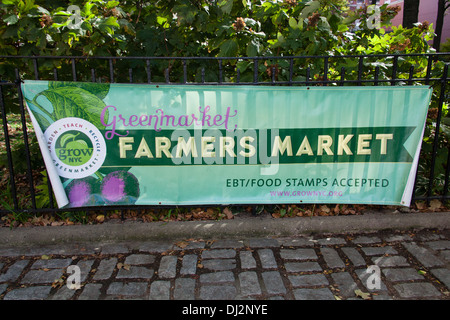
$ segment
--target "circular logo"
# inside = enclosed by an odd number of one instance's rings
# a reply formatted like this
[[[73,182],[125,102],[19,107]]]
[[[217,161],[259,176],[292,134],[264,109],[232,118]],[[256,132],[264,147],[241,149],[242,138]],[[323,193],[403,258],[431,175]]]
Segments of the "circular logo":
[[[58,173],[62,177],[76,179],[83,178],[93,174],[102,166],[106,156],[106,144],[104,139],[99,130],[91,123],[83,119],[71,117],[58,120],[50,125],[44,133],[51,156]]]

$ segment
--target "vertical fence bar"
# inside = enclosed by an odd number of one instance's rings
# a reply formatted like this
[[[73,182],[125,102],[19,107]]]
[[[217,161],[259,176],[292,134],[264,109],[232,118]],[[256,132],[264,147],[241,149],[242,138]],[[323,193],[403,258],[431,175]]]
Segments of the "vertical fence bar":
[[[133,72],[132,68],[129,68],[129,82],[132,83],[133,83]]]
[[[293,62],[293,58],[290,58],[289,61],[289,86],[292,86],[293,76],[293,66],[294,66]]]
[[[146,62],[146,67],[147,79],[147,83],[150,84],[151,82],[151,75],[150,60],[147,59]]]
[[[430,81],[429,78],[430,80],[431,74],[432,64],[433,60],[431,55],[429,55],[428,58],[427,66],[426,79],[425,84],[428,85],[429,85]]]
[[[37,58],[34,58],[33,61],[34,72],[35,76],[35,80],[39,80],[39,76],[38,67]]]
[[[411,65],[409,71],[408,85],[413,85],[413,81],[414,67],[415,66]]]
[[[358,70],[358,86],[361,86],[362,84],[361,79],[362,81],[362,77],[363,61],[363,57],[362,55],[359,59]]]
[[[428,200],[432,195],[432,188],[434,181],[434,176],[436,160],[437,150],[439,137],[440,125],[442,113],[443,105],[446,93],[445,91],[448,73],[448,64],[445,64],[441,81],[441,90],[438,105],[438,112],[436,120],[434,140],[433,143],[433,149],[431,163],[429,181],[427,196]]]
[[[397,72],[398,62],[398,57],[396,54],[394,57],[392,73],[392,79],[391,84],[392,86],[396,85]]]
[[[91,71],[91,80],[92,82],[96,82],[96,72],[94,68],[92,68]]]
[[[19,209],[16,189],[14,169],[10,142],[8,130],[8,124],[6,115],[6,111],[3,93],[3,87],[4,86],[0,85],[0,109],[2,116],[3,127],[5,139],[5,144],[7,156],[8,166],[10,176],[10,180],[11,196],[13,201],[14,211]]]
[[[75,59],[72,58],[71,60],[72,70],[73,81],[75,82],[77,81],[76,68]]]
[[[340,78],[340,84],[338,85],[342,86],[344,85],[345,71],[345,67],[341,67]]]
[[[330,58],[326,57],[324,59],[324,72],[323,81],[324,81],[323,85],[325,86],[329,85],[326,83],[328,80],[328,71],[329,59]]]
[[[109,65],[110,79],[110,83],[114,83],[115,82],[114,75],[113,60],[114,59],[110,58],[107,60],[109,61]]]
[[[450,174],[450,144],[447,149],[448,154],[447,161],[446,171],[445,176],[445,180],[443,194],[444,200],[448,194]]]
[[[187,64],[186,60],[184,60],[182,61],[183,69],[183,84],[186,84],[187,82]]]
[[[223,70],[222,59],[219,59],[218,61],[219,63],[219,67],[218,65],[219,71],[219,76],[218,83],[221,84],[223,80]]]
[[[32,174],[31,160],[28,138],[27,128],[25,114],[25,107],[23,101],[23,97],[21,89],[21,81],[19,71],[17,68],[15,71],[16,75],[17,87],[20,110],[22,127],[22,129],[26,156],[27,170],[28,179],[30,190],[30,194],[32,203],[32,207],[35,211],[36,207],[36,202],[34,186],[34,180]]]
[[[58,75],[57,70],[55,67],[53,70],[54,76],[54,80],[57,81],[58,81]]]
[[[168,84],[170,83],[169,72],[169,68],[166,68],[164,71],[165,78],[165,82]]]
[[[375,69],[374,80],[374,86],[378,86],[379,82],[378,80],[379,76],[380,67],[378,66],[377,65]]]
[[[310,84],[309,83],[310,77],[310,67],[308,67],[306,73],[306,85]]]
[[[236,83],[239,84],[240,82],[240,70],[238,67],[236,70]]]
[[[258,60],[256,59],[252,60],[254,61],[254,68],[253,72],[254,70],[253,79],[253,84],[258,84]]]

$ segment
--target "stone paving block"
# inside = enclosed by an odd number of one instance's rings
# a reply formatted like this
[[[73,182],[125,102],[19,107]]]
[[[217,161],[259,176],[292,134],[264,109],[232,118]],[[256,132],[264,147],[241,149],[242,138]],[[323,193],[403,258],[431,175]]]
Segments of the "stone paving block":
[[[50,269],[63,268],[67,267],[72,264],[72,260],[71,258],[67,258],[65,259],[43,259],[35,261],[31,266],[31,269],[39,269],[46,268]]]
[[[326,275],[320,274],[311,274],[309,275],[289,275],[288,277],[293,287],[305,287],[320,286],[329,285],[329,282],[325,276]]]
[[[433,298],[431,297],[437,298],[443,295],[430,283],[402,283],[394,285],[395,290],[398,292],[400,297],[409,299],[414,298]]]
[[[91,283],[87,283],[84,287],[82,292],[78,298],[78,300],[98,300],[101,294],[101,292],[102,284]]]
[[[196,280],[191,278],[177,278],[175,281],[174,293],[173,293],[175,301],[176,300],[195,300],[195,292]]]
[[[355,271],[365,288],[371,292],[386,291],[387,291],[387,287],[381,279],[381,269],[377,271],[370,270],[366,269],[357,269]],[[379,271],[379,274],[376,273]]]
[[[150,288],[150,292],[149,299],[152,300],[169,300],[170,298],[170,281],[155,281],[151,284]]]
[[[385,267],[395,267],[410,266],[410,265],[404,256],[383,256],[381,257],[376,257],[372,258],[373,263],[378,266],[382,268]]]
[[[218,272],[209,273],[201,274],[200,277],[200,283],[204,284],[205,283],[219,283],[230,282],[234,282],[235,280],[233,273],[230,271],[220,271]]]
[[[71,299],[74,295],[76,291],[76,290],[67,288],[67,285],[62,285],[51,298],[51,300],[67,300]]]
[[[142,243],[139,247],[139,251],[143,252],[162,253],[171,250],[180,250],[182,249],[170,242],[144,242],[146,243]]]
[[[440,253],[439,257],[444,260],[448,262],[450,261],[450,250],[442,250]]]
[[[180,274],[185,275],[192,275],[196,273],[197,267],[198,256],[194,254],[190,254],[192,255],[187,255],[183,256],[182,261],[182,265],[180,270]]]
[[[297,289],[293,290],[293,293],[296,300],[335,300],[335,298],[332,292],[328,288],[324,288],[310,289],[304,288],[302,289]]]
[[[357,285],[350,274],[351,273],[345,272],[340,272],[336,273],[332,273],[331,276],[333,280],[336,284],[339,290],[340,295],[343,297],[347,298],[352,297],[356,297],[354,292],[357,288],[358,289]]]
[[[176,246],[182,250],[202,249],[204,249],[206,245],[205,241],[201,240],[202,241],[198,241],[194,240],[195,241],[191,241],[187,242],[187,246],[186,243],[184,241],[178,242],[175,243]]]
[[[280,243],[275,239],[268,239],[262,238],[264,239],[251,239],[244,241],[245,242],[243,243],[252,248],[261,248],[272,247],[276,247],[280,246]]]
[[[311,238],[307,237],[309,238],[303,237],[305,238],[282,239],[280,239],[281,245],[286,248],[287,247],[297,247],[310,246],[314,246],[316,241]]]
[[[253,253],[250,251],[240,251],[239,255],[240,259],[241,267],[243,269],[247,269],[256,268],[256,261],[253,256]]]
[[[94,260],[80,260],[77,264],[77,265],[80,269],[80,281],[83,282],[86,280],[89,275],[92,266],[94,262]]]
[[[154,255],[144,254],[133,254],[131,255],[126,257],[124,264],[135,265],[140,265],[151,264],[155,262],[155,257]]]
[[[284,294],[286,293],[286,289],[283,282],[281,274],[277,271],[265,271],[267,272],[262,272],[262,276],[264,284],[268,294]]]
[[[0,274],[0,283],[3,282],[13,282],[17,280],[20,276],[25,267],[29,264],[29,260],[19,260],[14,263],[7,269],[5,273]]]
[[[140,266],[131,266],[128,271],[124,268],[121,268],[118,273],[116,277],[118,279],[148,279],[152,278],[154,274],[154,270],[146,267]]]
[[[101,260],[101,261],[93,277],[94,280],[104,280],[110,278],[117,264],[117,258],[110,258],[108,259]]]
[[[147,290],[148,284],[144,282],[129,282],[125,283],[121,282],[114,282],[109,285],[109,286],[106,292],[109,295],[113,295],[136,296],[142,296],[146,294]]]
[[[26,273],[21,282],[21,283],[26,284],[35,284],[46,283],[50,284],[59,279],[63,274],[63,270],[61,269],[53,269],[47,270],[49,271],[38,269],[40,270],[31,270]]]
[[[212,285],[202,286],[200,289],[200,293],[199,298],[202,300],[234,300],[236,296],[237,292],[236,287],[233,285],[227,284],[229,285]]]
[[[327,265],[331,268],[341,268],[345,267],[345,264],[339,256],[336,250],[331,248],[321,248],[320,250]]]
[[[329,237],[327,238],[323,238],[315,240],[319,245],[323,246],[334,245],[338,245],[345,244],[347,243],[345,239],[336,237]]]
[[[226,270],[231,270],[235,268],[236,268],[236,260],[234,259],[211,259],[207,260],[203,260],[202,263],[203,267],[207,269],[219,271]]]
[[[413,237],[411,235],[407,234],[404,234],[400,235],[388,235],[383,239],[387,242],[399,242],[412,241],[413,239]]]
[[[101,246],[101,253],[104,254],[115,254],[128,253],[130,250],[128,246],[124,244],[111,243],[109,244],[105,244]]]
[[[228,248],[233,249],[242,248],[245,246],[244,245],[243,241],[239,240],[226,239],[214,241],[211,246],[212,249]]]
[[[424,278],[423,276],[418,273],[416,269],[412,268],[384,268],[380,270],[382,271],[382,272],[389,281],[395,282],[406,281],[419,280],[423,280]]]
[[[450,240],[441,240],[437,241],[433,241],[427,242],[424,244],[426,245],[432,249],[435,250],[441,250],[450,249]]]
[[[257,251],[261,262],[262,268],[268,269],[273,268],[277,268],[277,263],[275,259],[273,251],[270,249],[260,249]]]
[[[361,248],[363,251],[365,255],[372,256],[380,256],[388,254],[391,255],[398,254],[398,252],[391,246],[386,246],[382,247],[363,247]]]
[[[5,295],[3,299],[6,300],[42,300],[46,299],[49,295],[51,288],[51,286],[34,286],[30,287],[22,288],[15,289],[9,292]]]
[[[355,248],[351,247],[343,247],[342,250],[344,253],[349,259],[353,265],[357,267],[361,266],[365,266],[366,264],[365,260],[361,254]]]
[[[446,268],[439,268],[437,269],[431,269],[431,273],[436,277],[438,278],[440,282],[447,286],[448,289],[450,289],[450,270]]]
[[[256,272],[252,271],[244,271],[246,272],[241,272],[238,276],[240,284],[241,291],[241,295],[244,296],[260,295],[262,293],[261,290],[259,283],[258,277]]]
[[[6,290],[8,286],[8,284],[4,283],[5,284],[0,284],[0,295],[4,293]]]
[[[285,265],[285,270],[288,272],[307,272],[318,271],[322,271],[322,267],[316,262],[286,262]]]
[[[314,249],[310,249],[306,248],[308,249],[281,249],[280,252],[281,257],[286,260],[314,260],[318,259],[317,255]]]
[[[174,278],[176,275],[176,270],[177,260],[178,260],[177,256],[164,256],[161,258],[160,265],[158,271],[158,276],[161,278]]]
[[[351,241],[354,243],[357,244],[373,244],[382,242],[380,238],[375,236],[359,236]]]
[[[421,264],[427,268],[440,266],[444,265],[444,263],[440,258],[436,256],[428,250],[426,248],[418,246],[416,243],[403,243],[403,245]]]
[[[204,259],[211,259],[230,258],[234,258],[236,255],[236,250],[230,249],[216,249],[212,250],[207,250],[203,251],[201,256],[203,260]]]

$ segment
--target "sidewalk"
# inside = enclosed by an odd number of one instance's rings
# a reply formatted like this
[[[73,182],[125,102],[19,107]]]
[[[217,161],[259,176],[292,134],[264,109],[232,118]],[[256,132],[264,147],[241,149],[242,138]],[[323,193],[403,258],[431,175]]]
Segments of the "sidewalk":
[[[222,221],[151,223],[129,222],[82,226],[20,228],[12,230],[0,228],[0,300],[29,300],[33,299],[66,300],[142,299],[147,300],[234,300],[238,299],[275,300],[357,300],[414,300],[419,299],[450,300],[450,213],[398,214],[371,214],[356,216],[273,219],[267,217],[251,217]],[[79,284],[80,289],[70,289],[67,284]]]

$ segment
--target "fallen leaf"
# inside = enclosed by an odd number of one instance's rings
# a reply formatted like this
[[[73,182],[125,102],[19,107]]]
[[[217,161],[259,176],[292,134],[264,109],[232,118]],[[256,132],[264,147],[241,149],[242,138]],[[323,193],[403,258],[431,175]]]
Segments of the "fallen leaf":
[[[228,220],[229,219],[233,219],[234,217],[234,216],[231,210],[227,207],[223,210],[224,215],[225,214]]]
[[[49,256],[44,254],[44,255],[41,256],[41,259],[44,260],[48,260],[51,258]]]
[[[104,222],[105,218],[105,216],[103,215],[97,215],[96,217],[96,221],[100,223]]]
[[[371,295],[369,294],[371,293],[366,293],[361,291],[361,290],[358,289],[354,291],[354,292],[357,297],[361,297],[362,298],[365,300],[369,299]]]
[[[423,210],[427,208],[426,202],[420,201],[416,201],[415,203],[417,208],[420,210]]]
[[[183,249],[189,245],[189,243],[185,241],[180,241],[174,244],[178,245],[177,246]]]
[[[441,208],[442,204],[440,200],[436,199],[434,199],[430,201],[430,205],[429,207],[431,210],[435,210]]]

